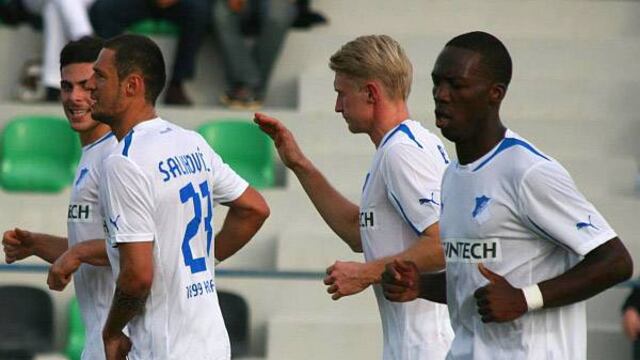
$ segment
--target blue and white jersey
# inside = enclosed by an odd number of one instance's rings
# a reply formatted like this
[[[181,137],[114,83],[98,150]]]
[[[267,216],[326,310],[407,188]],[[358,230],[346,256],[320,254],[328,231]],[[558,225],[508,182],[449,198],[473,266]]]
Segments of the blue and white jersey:
[[[230,344],[218,303],[214,270],[214,253],[213,204],[235,201],[247,188],[248,184],[227,166],[198,133],[182,128],[159,118],[137,124],[120,142],[117,148],[104,162],[104,174],[100,189],[105,199],[104,203],[109,242],[108,251],[115,277],[119,274],[118,244],[136,242],[153,242],[154,272],[153,284],[143,314],[134,317],[128,325],[133,347],[128,359],[230,359]]]
[[[369,261],[401,253],[416,243],[420,234],[428,227],[438,222],[440,211],[440,187],[442,175],[449,160],[441,140],[414,120],[405,120],[384,136],[375,154],[372,165],[365,181],[360,206],[360,231],[365,259]],[[385,299],[380,286],[376,284],[374,288],[381,317],[384,336],[383,359],[394,360],[444,359],[453,335],[446,306],[421,299],[403,303],[394,303]]]
[[[117,138],[110,132],[94,142],[83,147],[81,157],[72,186],[68,212],[67,227],[69,247],[88,240],[105,239],[102,214],[100,209],[99,192],[99,183],[102,161],[117,146]],[[73,276],[76,295],[85,326],[85,346],[81,359],[105,359],[104,348],[102,340],[102,329],[109,311],[114,291],[114,281],[110,267],[95,266],[82,263]]]
[[[586,359],[586,319],[584,302],[561,307],[530,312],[512,322],[483,324],[477,312],[473,291],[489,283],[477,269],[478,262],[505,278],[515,287],[522,288],[560,275],[578,263],[582,257],[595,248],[616,236],[607,222],[579,191],[567,171],[556,161],[513,132],[507,130],[504,139],[484,156],[470,164],[451,163],[443,179],[440,227],[447,265],[447,299],[455,336],[448,359]]]

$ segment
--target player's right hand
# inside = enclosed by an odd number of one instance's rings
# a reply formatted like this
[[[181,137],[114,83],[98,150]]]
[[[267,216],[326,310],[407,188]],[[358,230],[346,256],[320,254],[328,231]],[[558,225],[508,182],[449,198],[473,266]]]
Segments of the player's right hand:
[[[34,254],[33,245],[33,238],[31,232],[17,228],[10,230],[4,232],[2,240],[3,249],[5,254],[5,259],[6,263],[10,264],[14,262],[25,258]]]
[[[397,259],[392,262],[387,264],[383,273],[381,283],[384,295],[388,300],[396,302],[405,302],[414,300],[419,297],[420,289],[420,273],[416,264],[410,261],[402,261]]]
[[[292,133],[277,119],[261,113],[255,113],[254,118],[254,122],[259,126],[261,130],[273,139],[274,144],[283,163],[287,167],[293,170],[297,167],[302,165],[308,161],[302,152],[294,138]]]
[[[73,247],[63,253],[50,267],[47,282],[48,285],[51,290],[61,291],[71,282],[73,273],[78,269],[81,264],[80,259],[75,254]]]
[[[112,336],[103,336],[103,340],[105,349],[106,360],[127,360],[127,355],[130,351],[132,346],[132,342],[125,334],[120,331],[120,332]]]

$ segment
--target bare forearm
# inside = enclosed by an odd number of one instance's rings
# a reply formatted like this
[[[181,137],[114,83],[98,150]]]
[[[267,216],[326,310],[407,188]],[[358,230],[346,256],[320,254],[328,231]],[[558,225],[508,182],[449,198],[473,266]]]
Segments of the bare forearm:
[[[243,247],[257,232],[266,220],[266,216],[261,215],[253,212],[249,212],[230,208],[220,232],[216,235],[215,242],[215,256],[220,262],[231,256]]]
[[[68,242],[67,238],[55,236],[47,234],[37,233],[32,233],[31,235],[34,241],[34,245],[33,250],[35,255],[48,262],[52,263],[68,249]]]
[[[108,258],[105,246],[105,240],[101,239],[96,239],[78,243],[71,248],[80,262],[96,266],[110,266],[109,258]]]
[[[420,279],[420,290],[419,297],[428,300],[435,302],[446,304],[447,300],[446,293],[446,275],[445,271],[440,273],[432,274],[425,273],[421,274]]]
[[[558,307],[585,300],[630,277],[632,273],[632,262],[627,250],[617,237],[590,252],[583,260],[570,270],[555,278],[538,283],[543,296],[545,308]]]
[[[328,181],[324,176],[309,160],[293,169],[306,193],[321,216],[331,229],[356,252],[362,252],[362,247],[359,229],[359,207],[340,194]]]
[[[122,290],[120,287],[116,287],[116,288],[110,311],[102,333],[109,334],[115,334],[121,331],[131,319],[142,312],[148,295],[148,292],[141,294],[134,295]]]

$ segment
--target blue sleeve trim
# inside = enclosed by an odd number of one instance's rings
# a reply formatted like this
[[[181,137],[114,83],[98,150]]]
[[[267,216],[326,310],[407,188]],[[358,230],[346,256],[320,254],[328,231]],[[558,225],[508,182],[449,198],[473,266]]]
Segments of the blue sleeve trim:
[[[397,199],[393,193],[391,193],[391,195],[398,206],[403,217],[405,221],[413,230],[417,235],[420,235],[421,233],[414,224],[410,221],[398,199]]]

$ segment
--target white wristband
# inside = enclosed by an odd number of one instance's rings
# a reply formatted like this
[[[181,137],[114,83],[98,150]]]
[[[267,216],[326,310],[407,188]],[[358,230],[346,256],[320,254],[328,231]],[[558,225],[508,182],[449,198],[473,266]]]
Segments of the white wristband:
[[[544,302],[542,294],[538,285],[536,284],[529,286],[521,289],[523,292],[527,305],[529,311],[537,310],[544,306]]]

